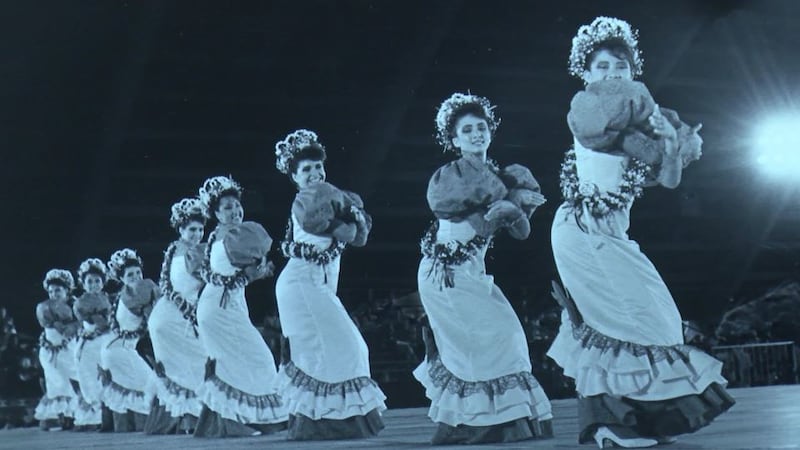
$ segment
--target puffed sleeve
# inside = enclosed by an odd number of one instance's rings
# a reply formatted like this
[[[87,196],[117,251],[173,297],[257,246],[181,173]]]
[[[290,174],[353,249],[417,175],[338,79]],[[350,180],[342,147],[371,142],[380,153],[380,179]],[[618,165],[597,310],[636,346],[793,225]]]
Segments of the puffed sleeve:
[[[82,321],[86,321],[90,323],[95,323],[96,316],[107,316],[111,308],[111,306],[106,295],[101,293],[96,294],[84,293],[81,297],[76,300],[73,306],[73,311],[77,319]]]
[[[41,327],[46,328],[52,328],[54,323],[57,321],[56,317],[49,307],[47,302],[45,301],[38,304],[36,308],[36,316],[39,323]]]
[[[356,228],[354,224],[347,224],[339,219],[345,204],[345,196],[343,192],[328,182],[320,182],[298,192],[292,206],[292,213],[298,221],[298,225],[304,230],[312,234],[323,236],[332,236],[347,242],[352,241],[356,233]]]
[[[120,299],[128,309],[135,313],[140,313],[153,304],[156,298],[160,297],[159,289],[155,282],[147,278],[139,280],[133,288],[125,287],[120,293]]]
[[[530,193],[540,193],[541,189],[539,184],[529,169],[519,164],[512,164],[503,169],[500,173],[501,178],[505,184],[509,191],[505,199],[522,209],[529,219],[537,207],[531,201]]]
[[[356,232],[353,240],[348,243],[360,247],[365,245],[372,227],[372,217],[365,211],[363,201],[359,195],[353,192],[343,190],[346,202],[346,209],[342,211],[343,221],[356,225]],[[358,222],[351,211],[351,207],[357,208],[361,213],[364,218],[364,222]]]
[[[631,128],[622,133],[620,145],[625,153],[642,161],[652,166],[654,169],[648,182],[649,185],[657,184],[657,179],[665,149],[665,140],[651,133],[640,128]],[[684,167],[688,166],[691,162],[699,158],[702,140],[693,127],[680,120],[678,112],[664,107],[660,107],[661,113],[672,125],[676,130],[677,136],[678,152],[682,159]]]
[[[441,167],[434,173],[429,182],[426,196],[430,209],[437,218],[455,221],[461,221],[478,212],[484,212],[490,204],[505,197],[508,192],[501,179],[484,164],[466,159],[460,158]]]
[[[272,246],[273,240],[264,228],[260,224],[250,221],[246,221],[239,225],[231,228],[224,237],[224,247],[229,260],[233,266],[240,268],[256,265],[258,265],[267,254]]]
[[[203,243],[195,246],[187,250],[184,258],[187,272],[200,281],[202,276],[200,274],[205,256],[205,252],[207,244]]]
[[[580,144],[587,148],[598,151],[618,150],[618,139],[623,131],[631,127],[646,126],[647,120],[655,108],[655,103],[649,91],[643,83],[629,80],[603,80],[592,83],[573,97],[567,119],[570,130]]]
[[[487,237],[493,235],[500,229],[504,228],[508,230],[510,236],[516,239],[523,239],[527,238],[530,232],[530,222],[522,209],[508,200],[503,199],[496,203],[495,217],[490,220],[486,220],[484,212],[471,214],[467,219],[478,234]]]
[[[51,311],[54,313],[55,319],[63,324],[68,324],[75,321],[75,318],[72,311],[71,307],[66,303],[58,303],[51,308]]]

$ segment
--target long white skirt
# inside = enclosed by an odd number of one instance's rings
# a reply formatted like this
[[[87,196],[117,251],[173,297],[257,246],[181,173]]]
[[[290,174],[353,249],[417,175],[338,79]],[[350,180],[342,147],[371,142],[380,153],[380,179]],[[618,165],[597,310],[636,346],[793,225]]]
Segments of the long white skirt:
[[[119,339],[115,335],[109,344],[101,348],[101,365],[110,379],[104,380],[103,402],[111,410],[118,413],[124,413],[128,410],[146,415],[150,413],[152,399],[154,394],[154,383],[155,375],[152,369],[136,350],[137,339]]]
[[[276,295],[283,334],[289,339],[291,362],[281,367],[279,374],[282,396],[291,414],[301,414],[312,419],[344,419],[355,416],[363,416],[374,410],[382,411],[386,409],[384,402],[386,397],[375,382],[370,378],[369,351],[366,343],[336,294],[339,272],[339,258],[324,267],[300,259],[291,258],[277,280]]]
[[[454,268],[454,288],[443,287],[435,276],[430,276],[433,261],[424,257],[419,265],[418,280],[420,298],[427,314],[438,350],[438,355],[431,355],[414,371],[414,375],[425,387],[427,396],[431,401],[429,416],[433,421],[450,425],[489,426],[524,418],[542,421],[552,419],[550,402],[538,382],[532,374],[527,341],[520,321],[503,293],[494,283],[493,277],[486,274],[482,255]]]
[[[34,417],[38,420],[58,419],[60,414],[66,417],[74,417],[75,410],[78,405],[78,397],[71,384],[70,379],[75,379],[76,375],[74,359],[74,351],[75,341],[71,339],[65,348],[55,353],[43,347],[39,350],[39,360],[44,372],[45,384],[45,393],[35,409]],[[50,342],[55,345],[59,345],[63,339],[56,330],[46,329],[45,334]]]
[[[75,414],[75,425],[96,425],[102,423],[102,401],[104,388],[99,371],[101,367],[101,351],[113,338],[112,333],[107,332],[89,340],[79,339],[75,347],[75,361],[78,381],[80,386],[82,400]]]
[[[607,227],[627,220],[610,221],[606,223],[588,223],[584,215],[580,229],[574,215],[563,206],[557,211],[552,227],[552,246],[559,275],[585,321],[581,327],[574,327],[566,315],[562,317],[561,328],[548,353],[564,370],[564,374],[575,379],[578,393],[584,396],[606,394],[645,401],[655,401],[702,393],[713,382],[725,387],[726,381],[721,375],[722,363],[696,348],[684,345],[681,316],[669,291],[655,267],[620,227]]]
[[[196,394],[204,380],[206,356],[204,349],[190,322],[185,319],[175,304],[164,297],[157,301],[150,315],[148,322],[148,328],[155,357],[157,361],[163,365],[165,375],[157,377],[157,396],[160,404],[162,404],[172,417],[180,417],[186,414],[199,416],[203,406]]]
[[[251,322],[243,288],[229,291],[229,297],[223,308],[220,304],[224,288],[209,283],[204,289],[198,302],[197,315],[200,338],[207,357],[215,361],[214,373],[205,380],[198,391],[198,397],[210,409],[224,418],[247,424],[261,424],[285,422],[288,418],[288,413],[278,394],[277,370],[273,356],[261,335]]]

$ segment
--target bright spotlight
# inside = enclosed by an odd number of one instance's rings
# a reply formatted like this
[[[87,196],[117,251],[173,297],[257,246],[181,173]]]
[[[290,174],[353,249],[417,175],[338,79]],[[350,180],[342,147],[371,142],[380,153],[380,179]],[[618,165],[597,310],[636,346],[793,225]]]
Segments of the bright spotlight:
[[[792,176],[800,181],[800,114],[788,114],[773,117],[764,121],[758,129],[755,140],[756,158],[757,163],[766,171],[774,174]]]

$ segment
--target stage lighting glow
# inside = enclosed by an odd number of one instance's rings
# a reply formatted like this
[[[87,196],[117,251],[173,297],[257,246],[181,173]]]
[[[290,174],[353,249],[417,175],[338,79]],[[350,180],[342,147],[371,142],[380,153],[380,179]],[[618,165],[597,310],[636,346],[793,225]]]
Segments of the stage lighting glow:
[[[764,170],[774,174],[792,176],[800,182],[800,114],[790,114],[773,117],[764,121],[758,129],[755,140],[756,161]]]

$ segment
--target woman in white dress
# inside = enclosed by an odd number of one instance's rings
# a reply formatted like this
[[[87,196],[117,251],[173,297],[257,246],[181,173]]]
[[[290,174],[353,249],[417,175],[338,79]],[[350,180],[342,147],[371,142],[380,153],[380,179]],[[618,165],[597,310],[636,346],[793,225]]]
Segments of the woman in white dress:
[[[90,430],[101,428],[103,407],[102,401],[103,385],[100,376],[101,350],[113,339],[108,320],[112,306],[103,288],[107,280],[107,270],[104,262],[97,258],[88,258],[80,264],[77,272],[78,280],[85,292],[73,303],[73,312],[82,325],[75,350],[75,359],[77,375],[82,399],[75,415],[75,427]]]
[[[54,431],[71,427],[76,408],[79,402],[78,394],[74,390],[70,380],[76,378],[74,356],[75,338],[78,326],[68,302],[69,294],[74,288],[73,276],[69,271],[60,269],[51,269],[46,274],[43,285],[48,294],[48,299],[39,303],[36,308],[37,320],[44,330],[40,336],[39,345],[39,359],[44,372],[45,393],[35,408],[34,417],[39,420],[41,429]]]
[[[670,293],[656,269],[627,233],[632,203],[647,185],[659,184],[672,189],[679,184],[683,168],[701,155],[698,127],[690,127],[678,119],[677,113],[657,106],[644,85],[631,80],[642,71],[635,32],[627,22],[614,18],[600,17],[580,29],[573,41],[569,72],[583,80],[587,87],[573,98],[567,120],[574,137],[574,149],[568,151],[561,171],[561,185],[564,202],[557,211],[552,227],[552,249],[565,292],[555,286],[556,297],[565,308],[561,328],[548,353],[577,384],[579,416],[579,442],[596,441],[599,446],[647,447],[674,441],[674,435],[692,432],[706,425],[735,402],[724,389],[726,381],[721,375],[721,363],[695,348],[684,345],[681,317]]]
[[[242,188],[230,177],[218,176],[205,181],[199,192],[206,216],[218,220],[218,225],[208,240],[202,271],[203,278],[206,283],[198,301],[197,316],[199,335],[208,359],[203,384],[199,387],[198,396],[204,405],[194,435],[198,437],[224,437],[251,436],[285,429],[288,414],[278,392],[277,369],[272,353],[251,321],[245,295],[245,287],[251,282],[272,274],[274,267],[265,257],[272,244],[272,240],[263,228],[255,222],[243,222],[244,211],[240,202]]]
[[[498,123],[487,98],[456,93],[442,103],[436,118],[438,139],[445,149],[456,152],[461,157],[439,168],[428,183],[427,202],[437,218],[421,242],[423,256],[417,273],[420,297],[429,321],[433,337],[425,330],[427,357],[413,373],[424,386],[431,401],[429,417],[439,425],[432,440],[434,444],[472,444],[494,442],[508,442],[552,436],[550,402],[532,373],[528,345],[521,323],[505,296],[486,272],[484,258],[494,234],[504,228],[515,239],[526,239],[530,231],[529,219],[535,208],[546,201],[528,168],[515,164],[500,170],[486,155]]]
[[[380,414],[385,408],[385,395],[371,378],[367,345],[337,295],[341,255],[346,245],[364,246],[371,228],[371,217],[363,210],[363,202],[357,194],[341,190],[327,182],[324,165],[326,153],[315,132],[298,129],[276,144],[277,168],[292,179],[299,191],[293,202],[286,238],[282,245],[283,254],[290,259],[277,280],[276,294],[282,331],[288,340],[290,359],[282,362],[279,374],[281,381],[281,393],[290,413],[288,439],[295,440],[354,439],[376,436],[384,426]]]
[[[101,350],[101,363],[104,388],[103,401],[114,414],[114,431],[121,432],[142,431],[151,407],[154,391],[155,374],[152,369],[136,350],[137,342],[147,333],[147,318],[159,293],[157,285],[151,280],[142,277],[143,262],[134,250],[126,248],[114,252],[108,262],[109,274],[123,283],[123,287],[117,295],[112,310],[110,321],[113,337],[110,343]]]
[[[205,218],[201,201],[195,198],[186,198],[171,206],[170,224],[179,234],[179,239],[171,243],[166,249],[159,284],[162,297],[157,301],[148,319],[148,329],[156,361],[157,387],[157,401],[154,401],[144,431],[148,434],[189,433],[193,431],[203,406],[196,393],[203,381],[205,368],[206,356],[198,334],[196,318],[196,309],[199,293],[204,285],[200,273],[205,248],[200,243],[204,234]]]

